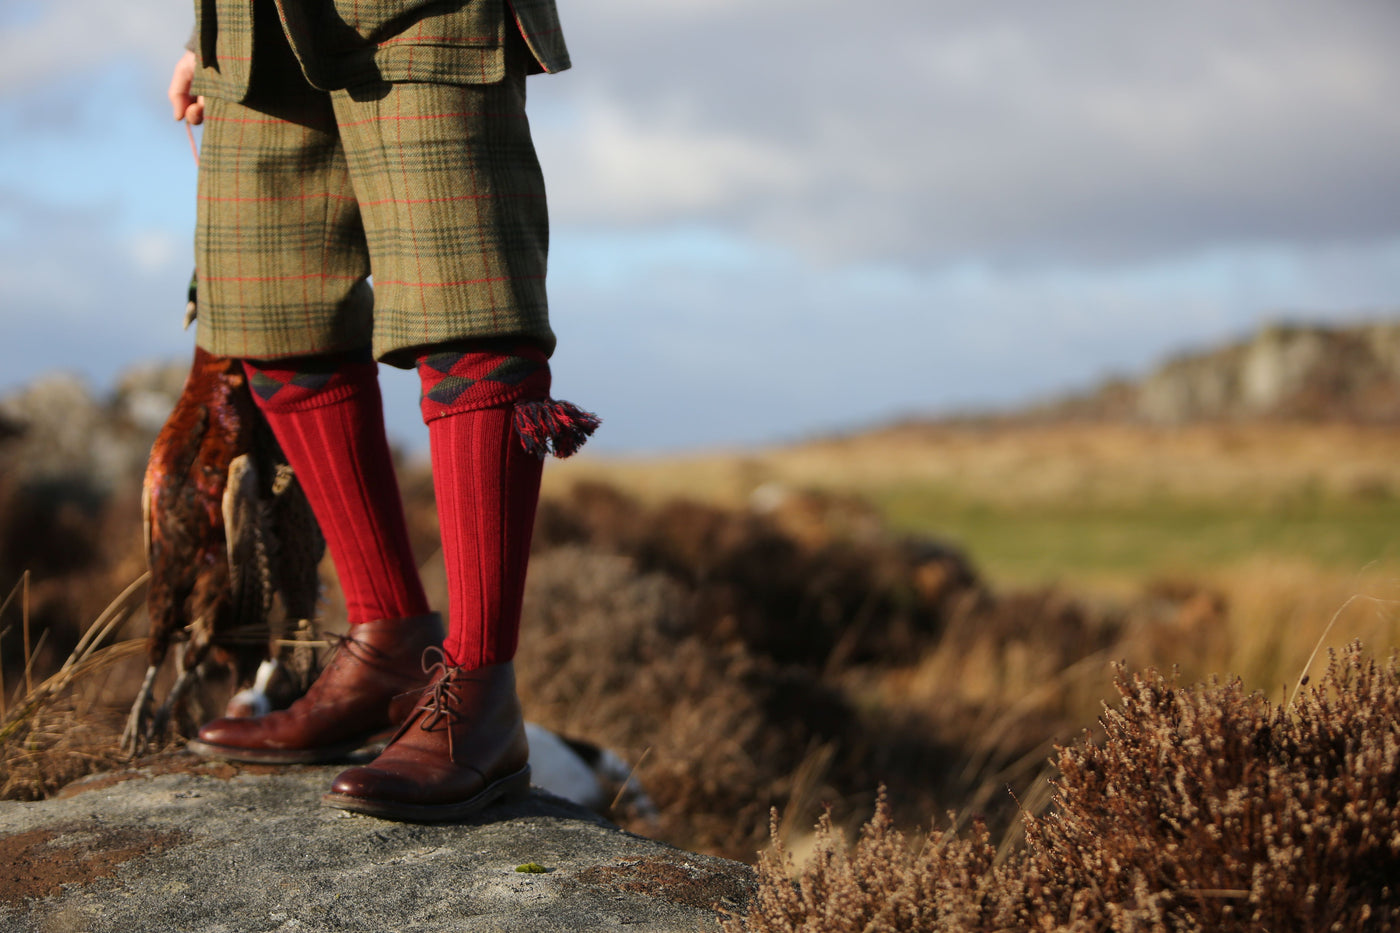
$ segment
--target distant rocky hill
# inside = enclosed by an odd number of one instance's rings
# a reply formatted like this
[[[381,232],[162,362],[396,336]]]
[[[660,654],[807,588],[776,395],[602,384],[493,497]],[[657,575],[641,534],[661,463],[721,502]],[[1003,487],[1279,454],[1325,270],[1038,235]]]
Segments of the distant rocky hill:
[[[1112,380],[1084,394],[1074,394],[1034,408],[1025,414],[1037,420],[1131,420],[1162,424],[1179,424],[1202,421],[1272,420],[1334,420],[1373,423],[1400,423],[1400,320],[1391,319],[1346,326],[1306,324],[1274,324],[1243,340],[1218,348],[1175,355],[1141,380]]]

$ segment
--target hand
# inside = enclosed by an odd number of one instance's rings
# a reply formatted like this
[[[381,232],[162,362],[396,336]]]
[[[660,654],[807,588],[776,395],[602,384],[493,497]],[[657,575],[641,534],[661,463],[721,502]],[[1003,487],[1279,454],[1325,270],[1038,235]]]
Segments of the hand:
[[[190,93],[196,66],[196,59],[193,51],[186,51],[175,66],[168,92],[168,98],[172,104],[174,120],[183,119],[191,125],[198,125],[202,123],[204,114],[205,100],[203,96],[191,97]]]

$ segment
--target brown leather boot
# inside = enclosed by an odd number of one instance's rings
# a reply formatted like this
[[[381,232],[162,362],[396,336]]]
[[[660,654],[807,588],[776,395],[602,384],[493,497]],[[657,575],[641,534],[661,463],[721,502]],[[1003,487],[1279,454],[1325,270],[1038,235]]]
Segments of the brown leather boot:
[[[529,788],[528,748],[511,662],[471,670],[436,663],[433,679],[415,710],[380,756],[367,766],[352,768],[339,775],[322,801],[328,805],[388,819],[423,822],[465,818],[500,798],[524,797]]]
[[[444,634],[441,618],[433,614],[402,619],[367,622],[353,626],[331,661],[304,696],[287,709],[252,718],[220,718],[205,725],[187,748],[203,756],[239,761],[282,764],[327,762],[343,759],[378,738],[386,738],[413,710],[428,679],[421,660],[426,649],[440,647]]]

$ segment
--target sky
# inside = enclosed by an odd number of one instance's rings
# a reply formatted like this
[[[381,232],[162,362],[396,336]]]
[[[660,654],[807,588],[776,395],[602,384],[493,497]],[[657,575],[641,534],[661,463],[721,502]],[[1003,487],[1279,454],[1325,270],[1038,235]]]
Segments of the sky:
[[[1389,0],[1186,0],[1148,5],[1081,0],[892,0],[872,6],[828,0],[558,0],[574,69],[529,79],[530,117],[550,196],[555,392],[603,416],[594,450],[630,454],[781,443],[909,416],[1014,405],[1148,368],[1165,355],[1230,339],[1273,320],[1352,321],[1400,314],[1400,6]],[[191,262],[195,168],[183,128],[171,120],[164,92],[193,18],[188,4],[133,0],[3,0],[0,28],[0,394],[56,369],[79,373],[98,391],[136,362],[187,357],[193,338],[179,327]],[[385,369],[386,406],[394,440],[414,450],[426,444],[412,374]]]

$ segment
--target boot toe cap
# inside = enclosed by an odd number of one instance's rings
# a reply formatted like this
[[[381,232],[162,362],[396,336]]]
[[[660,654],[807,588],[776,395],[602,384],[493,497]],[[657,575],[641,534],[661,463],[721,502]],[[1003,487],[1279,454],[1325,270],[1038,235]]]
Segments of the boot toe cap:
[[[236,747],[243,746],[250,731],[251,719],[240,717],[225,717],[211,721],[200,728],[198,735],[200,741],[210,745]]]
[[[388,780],[391,776],[371,767],[357,767],[348,769],[337,776],[329,789],[332,794],[348,797],[373,798],[384,796],[388,786],[399,782]]]

